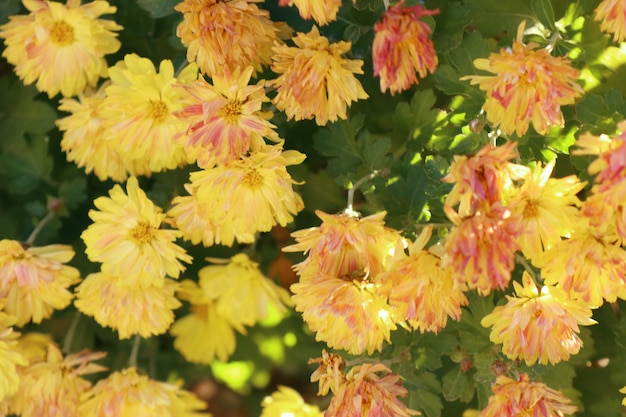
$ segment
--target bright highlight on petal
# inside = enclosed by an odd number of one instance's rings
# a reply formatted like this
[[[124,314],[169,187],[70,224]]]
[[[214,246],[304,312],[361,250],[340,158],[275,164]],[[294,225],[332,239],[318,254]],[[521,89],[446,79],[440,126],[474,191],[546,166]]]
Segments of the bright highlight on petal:
[[[26,85],[36,82],[36,88],[52,97],[59,93],[66,97],[81,94],[88,86],[95,87],[100,77],[105,77],[108,67],[104,56],[115,52],[121,47],[114,32],[123,29],[112,20],[99,19],[101,15],[116,13],[116,8],[105,1],[99,0],[82,5],[80,0],[69,1],[65,4],[44,0],[34,2],[24,0],[24,4],[31,13],[24,16],[11,16],[9,22],[0,27],[0,38],[4,38],[6,47],[2,54],[15,68],[15,72]]]
[[[487,101],[483,106],[488,120],[506,135],[516,134],[520,137],[526,133],[531,123],[536,132],[543,135],[547,134],[552,126],[563,127],[564,121],[560,106],[572,104],[583,94],[583,88],[575,82],[580,73],[570,65],[570,61],[564,57],[553,57],[547,49],[539,49],[535,43],[523,44],[521,40],[524,26],[523,22],[518,30],[518,35],[511,48],[503,49],[498,53],[493,53],[486,59],[478,59],[474,61],[475,68],[495,74],[487,76],[472,75],[461,78],[463,80],[471,80],[471,84],[478,84],[481,90],[487,92]]]
[[[537,362],[544,365],[557,363],[568,360],[571,355],[577,354],[582,346],[582,342],[579,336],[579,325],[591,325],[596,323],[591,317],[593,312],[587,305],[569,299],[564,291],[557,287],[544,286],[539,290],[528,273],[524,271],[523,286],[514,281],[516,297],[507,296],[508,304],[497,307],[482,319],[481,324],[485,327],[491,327],[490,339],[493,343],[502,344],[502,351],[510,359],[522,359],[530,367]]]
[[[272,393],[271,396],[266,396],[261,403],[263,409],[260,417],[323,417],[323,412],[316,406],[310,405],[306,403],[298,392],[291,388],[284,386],[278,386],[278,390]]]
[[[388,88],[392,94],[403,91],[418,83],[417,73],[422,78],[435,71],[438,64],[438,58],[433,43],[430,39],[431,29],[426,23],[420,20],[421,17],[438,14],[439,10],[426,10],[421,5],[405,6],[403,0],[385,11],[380,20],[374,25],[375,35],[372,50],[374,75],[380,77],[381,92],[385,92]]]
[[[268,86],[275,86],[277,94],[273,101],[279,110],[284,111],[290,119],[300,120],[305,119],[314,119],[317,124],[321,126],[347,117],[346,111],[351,102],[368,98],[368,96],[354,74],[363,74],[362,67],[364,61],[343,59],[341,56],[350,50],[351,42],[330,43],[328,39],[320,34],[316,26],[308,33],[298,33],[293,39],[296,47],[278,45],[272,48],[272,70],[279,75],[277,79],[268,82]]]

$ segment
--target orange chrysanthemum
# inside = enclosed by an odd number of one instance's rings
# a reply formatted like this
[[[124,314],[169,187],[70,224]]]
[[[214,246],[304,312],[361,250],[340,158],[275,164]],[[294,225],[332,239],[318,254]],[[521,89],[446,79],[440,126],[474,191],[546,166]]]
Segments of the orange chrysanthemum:
[[[477,210],[472,216],[460,219],[457,214],[450,210],[445,210],[455,224],[446,239],[442,266],[451,267],[458,282],[466,285],[470,289],[476,289],[480,295],[488,295],[492,290],[501,289],[506,289],[511,278],[511,272],[515,265],[515,251],[519,248],[514,240],[518,237],[517,221],[511,219],[511,210],[495,202],[491,207]]]
[[[601,30],[613,35],[613,40],[618,43],[626,40],[626,3],[622,0],[603,0],[597,7],[594,12],[594,20],[599,21]]]
[[[279,29],[270,19],[269,12],[255,5],[262,0],[238,0],[228,1],[206,0],[184,0],[174,8],[183,14],[184,19],[177,28],[177,34],[187,49],[187,58],[189,62],[195,62],[203,73],[212,78],[234,72],[236,68],[254,67],[254,73],[262,71],[262,66],[271,64],[272,47],[279,39]]]
[[[257,150],[265,144],[262,138],[267,138],[276,142],[280,140],[274,130],[275,126],[267,120],[267,115],[261,112],[262,103],[270,101],[265,95],[263,80],[254,85],[248,85],[254,68],[249,66],[244,70],[222,76],[216,75],[212,78],[213,86],[202,79],[182,86],[189,95],[184,103],[184,109],[177,113],[178,118],[188,125],[186,135],[181,135],[176,141],[183,145],[187,155],[197,161],[198,167],[209,168],[216,164],[227,164],[232,161],[241,159],[250,149]]]
[[[220,165],[190,174],[191,183],[187,188],[192,196],[178,196],[173,201],[173,207],[168,213],[174,220],[184,239],[202,241],[207,247],[217,242],[230,247],[236,239],[239,243],[250,243],[255,241],[255,233],[269,231],[276,223],[284,226],[293,220],[293,216],[303,209],[302,198],[292,189],[295,182],[287,171],[286,166],[300,164],[306,156],[294,150],[282,151],[282,143],[274,146],[265,146],[245,158],[231,162],[226,166]]]
[[[402,386],[400,376],[391,372],[384,364],[365,364],[353,367],[346,375],[344,381],[340,384],[325,413],[325,417],[346,417],[363,416],[368,417],[383,416],[406,417],[413,415],[419,415],[420,413],[407,407],[398,397],[406,397],[408,393],[407,389]],[[384,372],[384,376],[377,375]]]
[[[272,70],[280,76],[267,84],[276,87],[277,94],[273,101],[279,110],[284,111],[290,119],[300,120],[305,119],[314,119],[318,125],[326,125],[328,121],[335,122],[338,118],[347,119],[346,109],[353,101],[369,98],[354,74],[362,74],[363,61],[345,59],[340,56],[350,50],[352,43],[343,41],[331,44],[328,39],[320,34],[316,26],[308,34],[299,33],[293,39],[296,47],[278,45],[273,47]]]
[[[480,413],[480,417],[524,416],[522,415],[537,417],[550,417],[570,415],[577,411],[577,407],[570,404],[570,400],[558,391],[550,388],[543,383],[531,382],[527,374],[521,374],[517,381],[505,376],[499,376],[492,386],[493,394],[489,397],[488,404]]]
[[[528,273],[524,271],[523,286],[514,281],[516,296],[507,296],[508,301],[506,305],[498,306],[481,320],[483,327],[491,327],[490,339],[493,343],[502,344],[502,351],[509,359],[523,359],[529,367],[538,362],[544,365],[548,363],[554,364],[568,359],[572,355],[577,354],[582,346],[582,342],[579,336],[579,325],[591,325],[597,323],[591,319],[592,311],[588,306],[580,302],[570,300],[562,289],[552,286],[542,286],[540,291]]]
[[[176,384],[155,381],[144,375],[138,375],[136,368],[127,368],[110,374],[106,379],[101,380],[87,392],[83,395],[81,404],[78,410],[81,416],[87,416],[102,417],[106,416],[127,417],[151,416],[168,417],[211,417],[208,413],[200,412],[206,408],[206,404],[191,393],[180,388],[180,381]]]
[[[431,252],[423,249],[431,235],[432,228],[425,229],[410,250],[410,255],[397,260],[388,272],[384,273],[380,278],[382,285],[380,292],[387,297],[393,312],[393,317],[397,322],[408,321],[412,328],[417,329],[423,332],[431,331],[436,333],[447,325],[448,316],[458,321],[461,315],[461,306],[467,305],[468,301],[462,291],[462,286],[454,279],[451,268],[442,268],[440,257]]]
[[[475,154],[471,156],[455,155],[448,174],[442,180],[447,182],[455,184],[445,200],[445,205],[454,206],[460,202],[458,212],[461,217],[472,215],[480,205],[505,202],[515,190],[513,181],[525,177],[529,171],[527,167],[509,162],[517,157],[517,142],[508,142],[501,146],[486,145]]]
[[[380,88],[384,93],[388,88],[392,94],[406,90],[419,82],[416,73],[422,78],[426,77],[428,72],[433,73],[438,65],[438,58],[433,43],[429,38],[431,31],[430,27],[419,18],[438,14],[439,10],[427,10],[420,5],[404,6],[404,0],[384,11],[379,22],[374,26],[375,34],[372,50],[374,75],[380,77]]]
[[[11,413],[26,417],[55,417],[59,416],[78,417],[84,415],[78,412],[81,396],[91,387],[91,383],[81,375],[105,371],[105,367],[90,362],[104,357],[106,353],[84,351],[64,357],[60,350],[56,346],[49,344],[46,357],[34,361],[21,371],[21,380],[18,391],[10,401]]]
[[[569,59],[562,57],[553,57],[547,49],[539,49],[535,43],[523,44],[521,40],[524,28],[523,22],[518,29],[518,35],[511,48],[502,50],[498,53],[493,53],[486,59],[477,59],[473,62],[476,68],[495,74],[487,76],[472,75],[461,78],[471,80],[471,84],[478,84],[481,89],[487,93],[487,100],[483,107],[486,113],[487,119],[507,135],[515,133],[520,136],[527,132],[531,122],[536,132],[545,135],[553,125],[563,127],[564,121],[560,106],[572,104],[583,94],[582,87],[575,82],[580,72],[571,67]]]
[[[78,270],[65,264],[73,258],[74,252],[70,245],[50,245],[42,247],[24,247],[20,242],[9,240],[0,240],[0,299],[6,299],[5,311],[16,317],[16,324],[21,327],[29,322],[38,323],[51,316],[54,310],[61,310],[70,305],[73,295],[67,288],[80,281],[80,275]]]
[[[316,214],[323,221],[320,226],[291,233],[298,243],[282,248],[287,252],[294,252],[301,251],[309,255],[304,261],[293,267],[303,280],[319,275],[324,275],[344,279],[349,282],[353,279],[373,279],[388,269],[392,262],[395,247],[402,242],[398,232],[384,226],[385,211],[363,218],[346,213],[331,215],[317,209]]]
[[[341,0],[280,0],[279,3],[282,6],[290,6],[295,4],[302,18],[308,20],[312,18],[320,25],[325,25],[336,20],[338,12],[341,6],[342,2]]]
[[[562,178],[550,178],[555,162],[555,160],[543,167],[539,163],[532,172],[526,176],[522,185],[512,198],[511,204],[514,212],[512,217],[519,222],[519,234],[517,241],[523,254],[534,262],[538,263],[544,251],[548,250],[563,237],[570,236],[579,213],[577,206],[580,206],[580,201],[576,196],[584,187],[586,183],[582,182],[574,175]]]
[[[103,271],[120,277],[141,275],[146,281],[144,285],[159,284],[167,274],[176,279],[185,268],[180,261],[190,263],[192,258],[174,241],[183,233],[175,230],[165,230],[160,228],[166,217],[159,208],[153,204],[139,186],[136,177],[130,177],[127,183],[127,194],[116,184],[109,192],[110,197],[100,197],[93,201],[98,210],[90,210],[89,215],[94,222],[80,235],[86,246],[85,252],[90,260],[103,263]]]
[[[15,71],[25,84],[31,84],[36,81],[36,86],[39,91],[45,92],[51,97],[60,92],[64,96],[80,95],[87,86],[95,87],[100,76],[105,78],[108,67],[104,56],[115,52],[121,47],[114,32],[123,29],[112,20],[99,19],[101,15],[115,13],[117,7],[111,6],[107,1],[98,0],[81,6],[81,0],[68,0],[66,4],[44,0],[22,0],[24,6],[31,12],[27,16],[11,16],[9,22],[0,27],[0,38],[4,38],[6,47],[2,54],[15,67]]]

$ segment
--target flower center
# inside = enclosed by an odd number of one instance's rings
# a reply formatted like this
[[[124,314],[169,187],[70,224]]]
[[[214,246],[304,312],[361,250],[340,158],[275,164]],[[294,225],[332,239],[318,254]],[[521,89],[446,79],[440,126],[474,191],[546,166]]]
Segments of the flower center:
[[[242,181],[242,182],[250,187],[255,187],[263,183],[263,178],[256,169],[252,169],[247,171]]]
[[[537,206],[534,201],[529,199],[524,209],[523,216],[525,218],[534,218],[538,217],[539,212]]]
[[[242,113],[242,102],[238,100],[231,100],[228,104],[224,105],[218,112],[218,115],[222,117],[227,123],[231,124],[235,124],[238,122],[239,118]]]
[[[130,231],[129,236],[133,241],[139,245],[147,244],[151,242],[153,238],[152,233],[152,229],[149,224],[143,222],[139,223]]]
[[[52,42],[56,44],[61,46],[65,46],[69,45],[73,43],[75,39],[75,35],[73,27],[64,21],[55,21],[49,31],[49,36]]]
[[[169,113],[169,109],[166,104],[159,100],[160,101],[149,101],[149,117],[153,119],[155,123],[160,124],[165,120]]]

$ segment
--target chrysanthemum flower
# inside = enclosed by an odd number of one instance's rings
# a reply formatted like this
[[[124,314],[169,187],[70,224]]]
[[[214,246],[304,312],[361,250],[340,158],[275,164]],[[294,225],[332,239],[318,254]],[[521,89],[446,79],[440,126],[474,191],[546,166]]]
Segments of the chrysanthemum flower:
[[[477,210],[474,215],[461,219],[450,210],[446,210],[448,215],[455,224],[446,239],[445,246],[445,253],[442,264],[443,267],[451,267],[458,282],[466,284],[469,289],[476,289],[480,295],[487,295],[493,290],[507,288],[515,265],[515,252],[518,248],[515,240],[518,235],[517,222],[511,219],[511,210],[498,204],[494,204],[490,207],[485,207]]]
[[[103,358],[107,353],[84,351],[64,357],[60,350],[55,346],[51,344],[48,348],[46,357],[32,363],[21,371],[21,380],[18,391],[11,400],[11,413],[25,417],[55,417],[59,416],[76,417],[84,416],[78,410],[81,397],[91,386],[90,382],[81,376],[106,370],[106,368],[91,362]]]
[[[372,49],[374,75],[380,77],[381,92],[385,92],[388,88],[392,94],[406,90],[419,82],[416,73],[422,78],[426,77],[428,72],[433,73],[438,65],[438,58],[433,43],[429,38],[431,31],[430,27],[424,22],[420,20],[421,17],[438,14],[439,10],[426,10],[421,5],[405,6],[403,0],[385,11],[379,21],[374,26],[375,34]]]
[[[271,396],[266,396],[261,403],[263,409],[260,417],[323,417],[323,414],[317,406],[307,404],[298,392],[291,388],[284,386],[278,386],[278,390],[272,393]]]
[[[174,384],[152,380],[144,375],[139,375],[135,368],[127,368],[110,374],[106,379],[101,380],[87,392],[83,395],[81,404],[78,409],[80,416],[87,416],[102,417],[106,416],[127,417],[149,416],[168,417],[209,417],[209,414],[200,412],[206,408],[206,404],[187,391],[180,389],[180,384]]]
[[[488,404],[480,413],[480,417],[520,416],[524,415],[536,417],[553,417],[573,414],[577,411],[577,407],[571,404],[570,400],[558,391],[550,388],[543,383],[531,382],[527,374],[521,374],[518,381],[512,379],[506,376],[499,376],[492,387],[493,394],[489,397]]]
[[[487,93],[487,100],[483,107],[486,113],[487,119],[507,135],[515,133],[519,136],[525,134],[531,123],[538,134],[546,135],[553,126],[564,126],[564,121],[560,106],[572,104],[583,94],[583,88],[575,82],[580,72],[572,67],[566,57],[553,57],[547,49],[539,49],[535,43],[523,44],[522,37],[525,23],[521,23],[517,36],[511,48],[503,49],[498,53],[493,53],[486,59],[476,59],[473,64],[476,68],[495,74],[487,76],[472,75],[461,78],[471,80],[471,84],[478,84],[480,88]]]
[[[165,333],[174,320],[173,310],[182,305],[174,295],[178,285],[175,281],[165,278],[160,285],[144,285],[143,283],[151,279],[140,276],[134,276],[124,273],[115,276],[105,272],[89,274],[76,289],[76,297],[75,304],[76,308],[86,315],[91,316],[103,327],[109,327],[117,331],[120,339],[126,339],[137,334],[143,337],[148,337]]]
[[[311,382],[319,382],[319,388],[318,395],[322,396],[326,395],[329,391],[338,392],[339,387],[345,380],[345,376],[343,372],[345,365],[343,357],[333,353],[328,353],[324,348],[322,352],[322,357],[309,359],[308,364],[319,364],[318,368],[313,373],[311,376]]]
[[[31,321],[37,323],[50,317],[55,309],[62,310],[70,304],[74,295],[67,289],[81,280],[79,270],[64,264],[73,259],[74,253],[70,245],[50,245],[42,247],[24,247],[21,243],[11,240],[0,240],[0,298],[6,299],[5,311],[16,317],[16,325],[22,326]]]
[[[460,203],[458,211],[461,217],[472,215],[476,210],[478,206],[487,203],[503,203],[516,190],[513,181],[527,176],[529,169],[521,165],[509,162],[518,156],[516,142],[508,142],[500,146],[488,144],[472,156],[455,155],[448,174],[442,180],[447,182],[455,184],[446,199],[445,204],[450,207]]]
[[[175,144],[174,137],[185,131],[187,125],[175,116],[175,112],[182,110],[182,99],[185,94],[183,90],[175,87],[178,83],[189,82],[197,78],[197,68],[194,64],[187,66],[176,78],[172,62],[168,60],[161,61],[158,72],[150,60],[134,54],[127,54],[124,59],[109,69],[108,73],[112,83],[105,89],[106,95],[99,112],[105,129],[105,137],[123,158],[131,175],[149,175],[153,172],[157,172],[178,167],[190,162],[182,147]]]
[[[565,291],[570,298],[583,301],[592,307],[599,307],[604,301],[615,302],[618,298],[626,300],[626,252],[621,246],[617,245],[610,235],[595,234],[583,218],[569,239],[557,243],[543,256],[542,269],[542,276],[546,285],[557,285]]]
[[[303,209],[302,198],[292,189],[295,182],[286,170],[286,166],[300,164],[306,156],[294,150],[282,151],[282,144],[274,146],[266,146],[240,160],[234,161],[226,166],[217,166],[190,174],[191,184],[187,189],[191,191],[193,198],[177,197],[173,200],[173,207],[168,213],[175,221],[184,238],[200,240],[200,235],[195,227],[203,224],[210,229],[202,233],[203,244],[220,243],[230,247],[236,239],[239,243],[252,243],[255,238],[255,233],[269,231],[276,224],[284,226],[292,221],[294,215]]]
[[[123,29],[112,20],[99,19],[101,15],[115,13],[116,7],[110,6],[108,2],[100,0],[81,5],[81,0],[68,0],[66,4],[44,0],[22,0],[24,6],[31,12],[27,16],[11,16],[9,22],[0,27],[0,38],[4,38],[6,47],[2,55],[7,61],[15,66],[15,71],[27,86],[35,81],[37,89],[52,97],[60,91],[63,96],[79,95],[87,86],[95,87],[99,77],[106,77],[107,66],[104,56],[115,52],[121,47],[114,32]]]
[[[79,95],[78,99],[70,98],[62,98],[58,109],[71,114],[56,121],[57,126],[64,132],[61,142],[61,148],[66,154],[67,160],[75,163],[80,167],[85,167],[87,174],[92,172],[103,182],[109,178],[118,182],[124,181],[128,176],[128,171],[134,171],[131,164],[129,168],[121,156],[113,141],[104,140],[106,131],[101,114],[102,105],[105,95],[104,89],[109,85],[108,81],[96,92],[91,94],[87,93]]]
[[[341,6],[342,2],[341,0],[280,0],[279,3],[282,6],[290,6],[295,5],[297,8],[301,17],[306,20],[313,18],[319,25],[325,25],[336,20],[338,12]]]
[[[579,336],[579,325],[591,325],[596,323],[591,317],[593,312],[587,305],[569,299],[563,290],[557,287],[544,285],[539,290],[528,273],[524,271],[523,286],[514,281],[516,296],[507,296],[508,304],[497,307],[482,319],[481,324],[485,327],[491,327],[490,339],[493,343],[502,344],[502,352],[510,359],[522,359],[529,367],[538,362],[544,365],[549,363],[554,364],[568,359],[572,355],[577,354],[582,346],[582,342]]]
[[[622,388],[618,391],[621,393],[626,394],[626,386]],[[622,401],[622,405],[625,406],[626,406],[626,399],[625,397]]]
[[[28,360],[20,349],[17,339],[19,334],[13,332],[12,326],[15,324],[15,318],[2,311],[0,311],[0,412],[5,412],[6,405],[3,401],[12,396],[17,391],[20,381],[20,376],[18,373],[18,367],[22,367],[28,365]],[[0,309],[4,306],[0,301]]]
[[[250,149],[257,150],[265,144],[264,137],[277,142],[279,138],[272,128],[276,127],[270,123],[261,111],[262,104],[269,101],[265,94],[263,80],[254,85],[248,85],[254,68],[248,67],[242,71],[236,69],[233,74],[215,75],[212,80],[213,86],[202,79],[181,86],[188,92],[183,110],[176,114],[188,127],[185,135],[181,135],[176,141],[182,144],[187,155],[195,160],[201,168],[209,168],[216,164],[226,164],[231,161],[241,159]]]
[[[196,363],[209,364],[216,358],[225,362],[235,350],[236,346],[235,333],[229,317],[222,316],[217,308],[218,300],[198,286],[194,281],[186,280],[181,283],[180,288],[177,292],[178,297],[189,301],[191,305],[189,314],[177,320],[170,329],[170,334],[174,336],[174,348],[180,352],[187,361]]]
[[[90,260],[103,263],[102,270],[112,275],[125,276],[141,276],[146,280],[145,285],[158,284],[166,274],[176,279],[185,268],[180,261],[189,263],[192,259],[184,250],[173,242],[183,233],[178,231],[159,229],[166,215],[146,197],[145,191],[140,189],[136,177],[130,177],[127,183],[127,195],[118,184],[109,191],[110,197],[100,197],[93,201],[99,211],[90,210],[89,215],[94,222],[81,235],[87,247],[85,251]]]
[[[332,399],[324,416],[342,417],[365,416],[369,417],[382,416],[407,417],[413,415],[419,415],[420,413],[407,407],[398,397],[406,397],[408,393],[407,389],[402,386],[400,376],[391,372],[384,364],[365,364],[353,367],[347,374],[345,379]],[[379,377],[378,373],[386,373]]]
[[[280,76],[267,84],[277,88],[277,94],[273,101],[278,109],[285,112],[289,119],[295,118],[295,120],[314,119],[319,126],[326,125],[328,121],[335,122],[338,118],[346,119],[347,106],[353,101],[369,98],[354,74],[362,74],[363,61],[345,59],[340,56],[351,49],[351,42],[330,43],[328,39],[320,34],[316,26],[308,34],[299,33],[293,39],[296,47],[280,45],[273,47],[272,70]]]
[[[301,251],[309,255],[304,261],[298,264],[294,268],[301,277],[306,279],[318,275],[325,275],[344,279],[349,282],[353,279],[361,279],[369,277],[373,280],[379,274],[387,270],[393,261],[394,248],[401,242],[401,237],[398,232],[384,226],[384,218],[387,212],[380,212],[363,218],[344,213],[332,215],[317,210],[316,214],[323,221],[320,226],[298,231],[291,234],[298,243],[282,248],[286,252],[296,252]]]
[[[523,183],[517,192],[512,198],[513,216],[519,223],[519,234],[517,242],[524,255],[537,263],[543,252],[561,240],[562,236],[570,236],[579,213],[577,207],[581,205],[579,200],[576,196],[586,185],[574,175],[562,178],[551,178],[555,160],[542,168],[540,164],[525,178]]]
[[[618,43],[626,40],[626,3],[622,0],[603,0],[597,7],[594,12],[594,20],[599,21],[601,30],[613,35],[613,40]]]
[[[431,331],[436,333],[447,325],[448,316],[458,321],[461,315],[461,306],[467,305],[468,301],[462,291],[462,287],[454,278],[450,268],[442,268],[440,256],[423,249],[431,235],[432,229],[427,227],[410,249],[410,255],[397,260],[391,268],[378,279],[383,283],[380,293],[388,297],[388,302],[392,309],[394,321],[399,322],[407,320],[413,329],[418,329],[422,332]]]
[[[270,19],[269,12],[255,5],[262,0],[235,0],[226,2],[214,0],[184,0],[174,8],[183,14],[184,19],[179,25],[176,32],[187,49],[187,58],[189,62],[195,62],[202,71],[211,78],[234,72],[236,68],[254,67],[254,73],[262,71],[262,66],[271,64],[272,47],[279,39],[279,30]]]
[[[296,306],[296,311],[301,312],[304,320],[316,334],[316,340],[326,342],[330,347],[347,350],[351,354],[360,354],[366,351],[371,354],[375,351],[380,351],[384,341],[390,341],[390,330],[395,330],[396,326],[392,319],[391,310],[384,297],[378,293],[377,285],[367,281],[345,280],[331,276],[317,276],[292,285],[291,290],[294,294],[292,298]]]

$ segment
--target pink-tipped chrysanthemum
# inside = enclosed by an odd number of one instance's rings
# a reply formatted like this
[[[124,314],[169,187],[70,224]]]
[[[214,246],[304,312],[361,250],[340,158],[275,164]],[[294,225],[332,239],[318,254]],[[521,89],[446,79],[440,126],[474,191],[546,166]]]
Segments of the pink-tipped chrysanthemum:
[[[626,40],[626,2],[623,0],[602,0],[594,12],[594,20],[599,21],[601,30],[613,35],[613,40],[618,43]]]
[[[417,76],[423,78],[434,72],[438,64],[438,58],[432,41],[429,37],[431,33],[430,26],[419,19],[424,16],[429,16],[437,14],[438,10],[425,10],[421,5],[405,6],[403,0],[386,10],[374,27],[375,35],[372,48],[374,75],[380,77],[380,88],[384,93],[388,88],[392,94],[406,90],[419,82]]]
[[[342,4],[342,0],[280,0],[279,3],[282,6],[288,6],[295,5],[297,8],[301,17],[307,20],[312,18],[320,25],[325,25],[336,20],[338,12]]]
[[[0,27],[0,38],[4,38],[6,47],[2,54],[15,68],[17,75],[28,85],[36,82],[36,88],[52,97],[59,93],[66,97],[82,93],[87,86],[96,87],[99,77],[106,77],[108,66],[104,56],[116,52],[121,45],[114,32],[123,29],[112,20],[99,18],[103,15],[115,13],[116,7],[109,5],[108,1],[98,0],[81,5],[81,0],[68,0],[66,4],[45,0],[22,0],[24,6],[31,12],[27,15],[11,16],[9,22]]]
[[[352,102],[369,97],[354,74],[362,74],[363,61],[346,59],[341,56],[350,50],[352,43],[343,41],[332,43],[320,33],[316,26],[308,33],[298,33],[293,39],[295,47],[280,45],[273,47],[272,64],[271,69],[280,76],[267,84],[276,88],[277,94],[273,100],[279,110],[284,111],[290,119],[300,120],[305,119],[314,119],[317,124],[322,126],[328,123],[347,118],[347,108]]]
[[[506,135],[516,134],[520,136],[526,133],[531,123],[538,134],[546,135],[553,126],[563,127],[564,122],[561,106],[573,104],[583,93],[583,89],[576,81],[580,72],[573,68],[566,57],[553,57],[548,50],[533,43],[522,44],[523,22],[518,31],[518,35],[511,48],[502,48],[500,52],[491,54],[488,58],[474,60],[475,67],[493,74],[494,75],[472,75],[461,78],[471,80],[471,84],[477,84],[487,95],[487,100],[483,106],[488,120]]]

